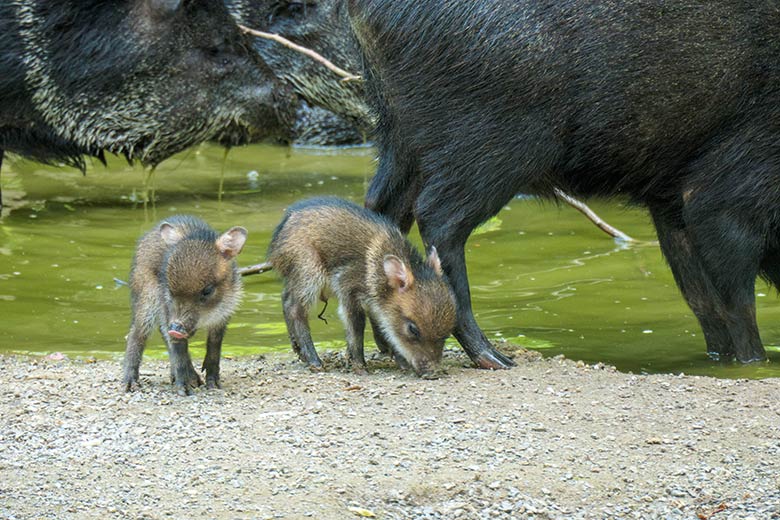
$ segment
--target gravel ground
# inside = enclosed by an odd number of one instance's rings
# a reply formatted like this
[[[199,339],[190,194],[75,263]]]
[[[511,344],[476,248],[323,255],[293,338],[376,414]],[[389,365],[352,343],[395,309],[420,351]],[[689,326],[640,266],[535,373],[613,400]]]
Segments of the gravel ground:
[[[548,359],[517,350],[518,368],[493,373],[468,368],[462,353],[447,353],[445,378],[422,381],[374,358],[370,376],[357,376],[345,371],[340,353],[326,356],[330,371],[312,374],[287,355],[222,360],[223,390],[199,391],[192,397],[177,397],[168,383],[167,362],[144,360],[140,392],[120,393],[120,368],[117,362],[0,356],[0,518],[299,518],[344,519],[376,516],[381,519],[533,518],[538,519],[664,518],[675,519],[780,518],[780,380],[721,380],[703,377],[623,374],[603,365],[589,366],[560,358]]]

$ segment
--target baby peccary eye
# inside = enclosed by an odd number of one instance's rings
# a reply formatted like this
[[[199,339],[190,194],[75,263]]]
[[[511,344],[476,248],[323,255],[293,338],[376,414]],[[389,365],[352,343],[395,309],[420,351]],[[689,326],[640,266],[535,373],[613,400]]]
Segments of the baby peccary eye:
[[[418,328],[415,323],[411,321],[407,321],[406,327],[407,333],[410,337],[416,340],[420,340],[420,332]]]
[[[202,290],[200,294],[201,299],[205,300],[207,299],[214,293],[215,289],[214,285],[209,285],[205,286]]]

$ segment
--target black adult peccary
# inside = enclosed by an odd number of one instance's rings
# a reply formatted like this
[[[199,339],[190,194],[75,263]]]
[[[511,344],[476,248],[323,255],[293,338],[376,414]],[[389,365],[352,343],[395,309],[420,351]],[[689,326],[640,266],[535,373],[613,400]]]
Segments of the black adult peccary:
[[[361,374],[366,368],[363,347],[363,339],[366,315],[370,316],[379,348],[393,355],[401,366],[411,366],[418,375],[427,376],[436,373],[445,341],[452,331],[456,314],[454,296],[442,272],[436,249],[432,246],[425,261],[397,228],[381,216],[342,199],[328,197],[299,201],[288,208],[283,219],[275,231],[267,255],[268,261],[284,279],[283,310],[293,347],[303,361],[316,370],[323,367],[314,347],[308,323],[309,311],[318,299],[327,302],[329,294],[335,295],[339,302],[339,314],[346,327],[348,359],[353,369]]]
[[[234,227],[220,235],[200,219],[190,216],[176,215],[162,221],[138,241],[130,276],[132,318],[127,340],[123,380],[124,390],[129,391],[139,384],[139,369],[145,344],[154,327],[159,326],[167,346],[171,364],[171,379],[180,395],[185,395],[204,382],[193,368],[187,341],[199,328],[207,329],[207,352],[203,364],[208,388],[220,387],[219,370],[221,344],[230,318],[241,297],[242,287],[235,260],[245,244],[247,232],[243,227]]]
[[[349,0],[349,13],[365,57],[367,88],[380,118],[376,138],[380,153],[379,169],[369,188],[366,205],[388,216],[407,231],[415,218],[426,243],[435,243],[458,299],[458,325],[454,334],[479,366],[502,367],[510,364],[491,350],[472,313],[463,247],[473,228],[499,211],[518,192],[552,196],[555,187],[578,196],[625,196],[650,208],[664,254],[682,292],[700,322],[711,357],[749,362],[766,359],[755,320],[754,286],[757,275],[780,287],[780,7],[776,2],[723,0],[699,1],[487,0],[424,0],[413,2],[382,0]]]
[[[221,0],[64,0],[11,0],[0,2],[0,160],[4,150],[49,163],[63,162],[84,169],[84,154],[101,158],[106,150],[152,165],[198,142],[213,138],[232,144],[258,139],[290,127],[294,106],[291,88],[277,80],[236,25]]]

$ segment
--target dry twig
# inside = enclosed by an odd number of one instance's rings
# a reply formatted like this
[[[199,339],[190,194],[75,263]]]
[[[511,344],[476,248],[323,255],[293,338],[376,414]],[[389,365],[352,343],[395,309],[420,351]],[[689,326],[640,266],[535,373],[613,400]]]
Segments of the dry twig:
[[[608,234],[617,239],[627,242],[635,242],[636,240],[604,221],[591,209],[586,204],[571,196],[556,187],[555,192],[556,196],[563,200],[568,204],[582,213],[598,227]]]
[[[241,276],[251,275],[254,274],[260,274],[272,270],[272,265],[268,262],[262,262],[264,263],[256,264],[251,266],[240,268],[238,271]]]
[[[343,78],[342,81],[351,81],[362,80],[361,76],[352,74],[340,68],[318,53],[310,49],[297,44],[277,34],[258,31],[239,24],[240,29],[245,32],[254,36],[271,40],[281,44],[298,52],[302,53],[323,64],[324,66]]]

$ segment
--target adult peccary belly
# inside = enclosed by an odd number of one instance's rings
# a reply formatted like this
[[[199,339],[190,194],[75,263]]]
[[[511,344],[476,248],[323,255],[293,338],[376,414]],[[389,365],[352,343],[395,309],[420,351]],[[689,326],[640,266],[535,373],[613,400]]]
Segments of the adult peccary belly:
[[[367,206],[392,217],[406,230],[416,218],[425,243],[435,245],[458,298],[458,338],[474,361],[484,367],[506,366],[505,360],[497,359],[472,314],[463,247],[473,228],[499,211],[518,191],[552,196],[556,187],[577,195],[623,195],[649,207],[663,250],[677,283],[703,329],[711,356],[748,362],[766,358],[755,320],[754,284],[758,274],[780,287],[780,26],[778,2],[721,0],[705,2],[660,0],[612,2],[587,1],[439,0],[400,2],[385,0],[349,0],[349,13],[365,56],[367,89],[380,118],[377,137],[381,163],[368,191]]]
[[[220,0],[157,0],[93,1],[13,0],[0,3],[0,149],[45,162],[64,163],[84,168],[83,155],[102,157],[105,151],[153,165],[196,143],[212,138],[234,144],[271,136],[290,127],[294,109],[290,89],[278,81],[253,50]]]

